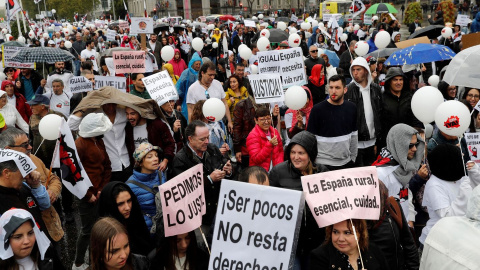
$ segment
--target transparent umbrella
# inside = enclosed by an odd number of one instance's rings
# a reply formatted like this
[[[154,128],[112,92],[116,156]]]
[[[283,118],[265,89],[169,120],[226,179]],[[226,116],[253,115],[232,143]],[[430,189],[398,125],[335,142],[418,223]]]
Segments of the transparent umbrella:
[[[480,44],[472,47],[465,49],[459,52],[451,61],[446,70],[443,80],[451,85],[478,88],[480,85],[480,75],[479,71],[480,55]]]

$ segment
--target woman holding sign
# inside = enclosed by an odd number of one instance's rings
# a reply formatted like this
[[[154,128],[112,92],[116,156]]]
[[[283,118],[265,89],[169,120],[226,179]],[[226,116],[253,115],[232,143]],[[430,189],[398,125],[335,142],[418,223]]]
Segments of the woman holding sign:
[[[374,245],[369,243],[368,233],[365,220],[349,219],[326,227],[326,237],[325,241],[322,245],[311,252],[310,262],[309,266],[311,270],[318,269],[336,269],[341,270],[348,269],[361,270],[359,269],[370,270],[382,270],[389,269],[388,265],[381,251]]]

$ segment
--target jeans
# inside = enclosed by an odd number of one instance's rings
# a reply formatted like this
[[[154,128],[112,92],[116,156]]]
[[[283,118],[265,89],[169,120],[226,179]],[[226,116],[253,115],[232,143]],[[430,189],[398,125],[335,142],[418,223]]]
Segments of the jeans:
[[[85,254],[89,245],[90,241],[90,236],[91,230],[93,226],[97,219],[97,205],[80,200],[77,198],[75,198],[77,205],[81,223],[81,227],[78,236],[76,246],[75,261],[73,262],[77,265],[85,264]]]

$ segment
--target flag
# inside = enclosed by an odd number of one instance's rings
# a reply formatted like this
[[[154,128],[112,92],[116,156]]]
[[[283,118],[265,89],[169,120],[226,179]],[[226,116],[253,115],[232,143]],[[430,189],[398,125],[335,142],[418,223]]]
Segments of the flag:
[[[13,18],[12,17],[19,11],[21,11],[21,7],[17,0],[8,0],[6,1],[7,9],[7,17]]]
[[[76,22],[78,21],[78,13],[75,13],[74,16],[75,23]]]
[[[60,168],[62,182],[69,191],[79,199],[83,198],[92,184],[88,176],[81,163],[72,134],[66,121],[62,119],[62,124],[60,130],[60,135],[56,146],[52,163],[54,168]]]
[[[146,4],[146,0],[144,0],[144,17],[148,17]]]
[[[85,14],[82,18],[82,23],[86,23],[87,14]]]
[[[130,24],[131,22],[131,21],[128,11],[127,6],[125,2],[125,0],[123,0],[124,7],[126,11],[126,16],[125,20],[129,22]]]
[[[362,0],[353,0],[352,4],[349,10],[352,15],[352,20],[357,16],[363,12],[366,8]]]

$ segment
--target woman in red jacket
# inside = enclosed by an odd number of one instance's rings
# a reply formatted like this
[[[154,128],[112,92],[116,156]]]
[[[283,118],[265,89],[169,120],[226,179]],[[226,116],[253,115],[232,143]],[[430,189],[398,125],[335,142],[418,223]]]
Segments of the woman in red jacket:
[[[282,162],[283,162],[283,147],[281,137],[277,130],[271,126],[271,118],[270,111],[266,108],[262,107],[256,111],[255,120],[256,124],[254,128],[247,137],[246,143],[248,152],[250,157],[249,164],[251,166],[260,166],[264,168],[268,171],[274,166]]]

